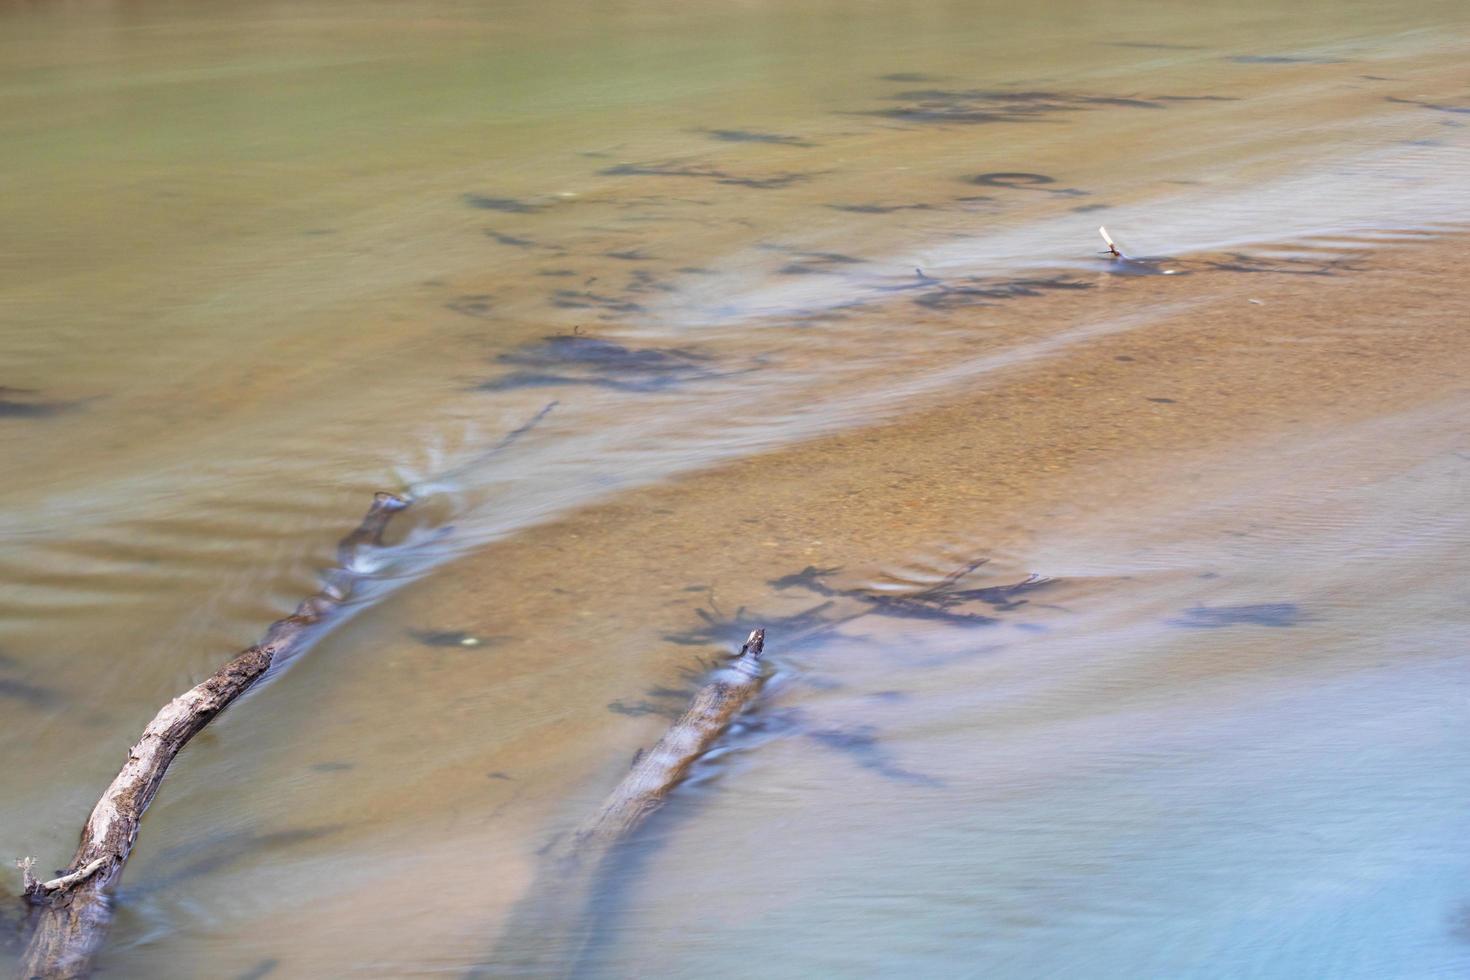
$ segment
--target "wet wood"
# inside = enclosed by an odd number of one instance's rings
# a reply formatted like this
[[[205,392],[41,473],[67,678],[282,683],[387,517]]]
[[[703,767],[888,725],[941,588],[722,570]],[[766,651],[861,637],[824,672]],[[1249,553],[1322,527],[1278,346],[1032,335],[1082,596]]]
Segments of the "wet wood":
[[[594,813],[574,831],[547,849],[546,860],[529,894],[515,911],[492,960],[472,976],[498,975],[505,971],[540,978],[573,975],[596,927],[598,893],[606,886],[606,872],[624,842],[663,804],[696,763],[712,747],[744,707],[760,692],[765,674],[761,658],[766,631],[754,629],[734,659],[722,667],[696,692],[689,706],[652,748],[636,756],[628,773]]]
[[[759,690],[763,679],[761,657],[764,640],[764,629],[753,630],[734,661],[719,670],[695,695],[690,706],[653,747],[638,758],[627,775],[598,810],[572,836],[567,848],[568,857],[599,855],[607,848],[628,836],[659,807],[687,773],[690,767],[707,752],[733,719]]]
[[[365,553],[382,545],[382,535],[393,515],[409,505],[405,498],[380,491],[359,526],[339,542],[336,568],[327,574],[321,591],[303,601],[293,614],[271,625],[259,643],[245,650],[205,680],[166,704],[143,731],[116,778],[103,794],[85,824],[78,847],[67,870],[50,881],[40,882],[31,874],[32,859],[21,861],[25,897],[32,904],[34,930],[22,957],[18,976],[25,978],[70,978],[87,976],[112,919],[110,891],[120,876],[136,840],[140,823],[173,759],[196,733],[264,676],[273,664],[283,662],[302,649],[316,628],[346,603],[357,581],[365,575]]]

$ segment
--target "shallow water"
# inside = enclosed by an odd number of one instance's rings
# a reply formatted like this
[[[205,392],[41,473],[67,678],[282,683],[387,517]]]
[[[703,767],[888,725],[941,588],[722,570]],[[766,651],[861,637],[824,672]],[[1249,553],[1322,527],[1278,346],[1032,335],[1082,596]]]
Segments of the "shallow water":
[[[678,705],[690,676],[755,618],[770,625],[775,678],[760,707],[640,839],[591,924],[585,975],[788,975],[1425,976],[1466,968],[1459,661],[1464,644],[1466,396],[1451,335],[1467,307],[1444,283],[1465,228],[1470,159],[1463,4],[1247,4],[1209,13],[1135,4],[226,4],[0,4],[0,446],[9,465],[0,497],[0,851],[64,862],[85,813],[147,717],[305,596],[376,488],[416,494],[354,617],[197,738],[159,796],[129,867],[106,969],[122,976],[460,973],[537,938],[501,933],[549,838],[578,821]],[[975,597],[931,615],[893,603],[984,557],[963,588],[995,588],[1036,572],[1058,581],[1012,602]],[[1139,262],[1097,256],[1101,222]],[[513,446],[500,440],[555,403]]]

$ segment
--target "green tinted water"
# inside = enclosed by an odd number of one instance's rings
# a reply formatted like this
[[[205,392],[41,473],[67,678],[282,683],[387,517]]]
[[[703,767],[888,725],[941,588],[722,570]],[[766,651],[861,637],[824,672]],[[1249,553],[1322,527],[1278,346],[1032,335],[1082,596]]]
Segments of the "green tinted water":
[[[630,694],[621,677],[686,667],[692,654],[639,616],[714,575],[699,524],[678,512],[635,519],[689,521],[689,552],[636,566],[625,553],[540,553],[492,595],[451,562],[586,506],[793,442],[912,411],[998,373],[1150,320],[1151,306],[1101,321],[1081,312],[975,334],[995,298],[931,283],[1096,277],[1099,221],[1137,251],[1183,255],[1230,247],[1321,262],[1346,248],[1452,228],[1467,190],[1462,3],[1252,3],[1212,12],[1134,3],[420,3],[5,3],[0,9],[0,488],[0,851],[63,861],[87,808],[152,710],[245,644],[304,594],[373,489],[421,482],[431,490],[369,613],[225,719],[181,762],[145,828],[107,966],[119,975],[228,975],[273,963],[271,976],[459,970],[484,959],[547,834],[607,788],[606,747],[636,724],[601,706]],[[1170,931],[1156,905],[1050,916],[1079,879],[1064,842],[1094,818],[1072,789],[1049,789],[967,823],[966,765],[991,765],[966,735],[995,705],[965,699],[895,737],[954,794],[899,779],[845,790],[802,770],[749,772],[750,809],[721,811],[628,877],[632,906],[610,919],[592,971],[741,974],[770,929],[802,952],[763,973],[1084,973],[1102,932],[1143,937],[1109,946],[1106,975],[1184,975],[1183,959],[1149,957],[1150,936],[1187,944],[1241,928],[1250,882],[1215,891],[1192,930]],[[699,929],[680,902],[725,922],[773,888],[753,856],[676,874],[742,824],[791,834],[775,925]],[[874,804],[860,829],[871,858],[796,861],[841,813],[782,824],[783,807],[807,797]],[[666,355],[655,371],[545,356],[543,338],[578,331]],[[1306,924],[1300,960],[1219,942],[1220,971],[1295,976],[1343,934]],[[412,641],[406,630],[480,628],[507,645],[472,667]],[[1146,879],[1175,896],[1206,844],[1161,831]],[[994,857],[1014,892],[974,892],[929,866],[958,851]],[[483,466],[476,455],[554,398],[561,403],[537,436]],[[845,534],[840,514],[801,512],[813,562]],[[492,869],[449,879],[439,898],[404,891],[416,867],[463,867]],[[1167,646],[1169,631],[1129,593],[1119,629]],[[556,594],[566,564],[618,569],[603,589]],[[818,730],[865,725],[863,707],[831,695]],[[1062,813],[1027,847],[999,832],[1042,812]],[[1432,593],[1425,635],[1444,644],[1449,593]],[[1331,752],[1300,744],[1287,771],[1316,771]],[[838,864],[851,871],[836,906],[815,902]],[[1450,945],[1428,945],[1423,970],[1464,962]],[[1381,975],[1382,960],[1364,955],[1331,972]],[[1431,439],[1401,462],[1406,473],[1446,447]],[[462,622],[419,622],[422,609],[463,608]],[[1366,789],[1351,782],[1326,787],[1321,808]],[[1365,533],[1348,531],[1323,554],[1353,554]],[[932,548],[953,549],[955,528],[932,527]],[[922,835],[901,837],[910,808],[923,810]],[[967,643],[940,629],[906,645]],[[1430,494],[1411,513],[1437,515],[1449,505]],[[1183,798],[1219,807],[1215,783]],[[876,474],[862,493],[900,493]]]

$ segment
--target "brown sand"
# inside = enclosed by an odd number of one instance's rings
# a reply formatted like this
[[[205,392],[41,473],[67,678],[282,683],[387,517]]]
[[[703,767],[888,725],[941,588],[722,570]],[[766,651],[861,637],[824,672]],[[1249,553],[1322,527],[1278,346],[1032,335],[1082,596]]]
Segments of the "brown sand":
[[[656,737],[664,721],[609,713],[606,702],[677,680],[700,652],[659,639],[697,623],[692,612],[715,597],[722,605],[793,611],[810,602],[774,594],[767,581],[809,565],[840,566],[856,581],[900,558],[950,544],[955,562],[990,555],[997,582],[1025,573],[1028,545],[1042,528],[1049,536],[1207,498],[1222,490],[1220,462],[1282,438],[1297,438],[1467,395],[1470,352],[1457,333],[1466,308],[1458,282],[1470,252],[1470,237],[1449,237],[1363,254],[1359,270],[1332,276],[1203,272],[1167,284],[1167,299],[1188,305],[1135,330],[1097,337],[1041,361],[1015,367],[892,423],[844,432],[638,491],[484,549],[409,590],[397,617],[517,638],[489,657],[425,658],[405,640],[384,670],[338,696],[373,718],[385,691],[445,691],[423,714],[423,737],[461,753],[437,767],[408,766],[421,742],[402,747],[405,778],[396,797],[377,796],[375,818],[390,827],[405,818],[428,838],[467,837],[488,857],[484,874],[465,867],[457,846],[426,848],[411,878],[374,892],[411,891],[423,875],[445,876],[467,921],[445,913],[445,937],[490,937],[534,873],[534,852],[556,830],[572,825],[619,776],[635,748]],[[1098,289],[980,311],[987,320],[1094,323],[1126,315],[1165,296],[1162,278],[1117,278]],[[333,899],[291,928],[359,942],[363,911],[355,894]],[[482,769],[510,771],[515,780],[484,785],[463,776]],[[642,639],[638,649],[609,649],[605,639],[623,632]],[[296,935],[295,950],[331,949],[332,943]],[[406,938],[385,927],[379,937],[386,953]],[[662,582],[655,590],[621,590],[621,582]],[[344,813],[301,814],[326,823]],[[771,651],[779,662],[781,637],[771,636]]]

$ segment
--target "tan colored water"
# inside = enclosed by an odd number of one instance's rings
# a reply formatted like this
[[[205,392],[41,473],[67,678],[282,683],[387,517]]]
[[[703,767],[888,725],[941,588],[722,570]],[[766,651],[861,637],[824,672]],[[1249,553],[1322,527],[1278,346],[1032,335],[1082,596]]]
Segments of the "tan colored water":
[[[0,498],[0,852],[63,862],[86,811],[149,715],[304,596],[374,489],[412,487],[421,497],[360,614],[214,724],[182,757],[143,828],[104,967],[119,977],[459,973],[547,939],[502,933],[548,839],[581,819],[660,730],[690,672],[761,618],[778,674],[760,709],[641,840],[594,929],[585,975],[763,975],[1419,976],[1462,972],[1467,776],[1462,720],[1466,514],[1465,202],[1470,183],[1461,4],[1395,4],[1246,5],[1214,14],[1133,4],[879,5],[76,4],[0,6],[0,452],[9,465]],[[815,589],[771,584],[808,566],[838,569],[817,588],[903,594],[983,557],[968,585],[1002,585],[1034,571],[1060,580],[1017,608],[963,607],[990,625],[869,615],[831,631],[783,620],[826,601]],[[1100,221],[1132,252],[1171,260],[1123,268],[1095,256]],[[554,399],[552,415],[505,454],[483,452]],[[817,616],[861,612],[868,600],[847,594]]]

